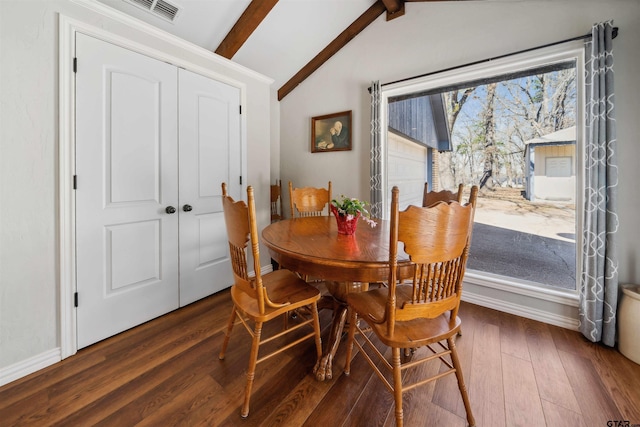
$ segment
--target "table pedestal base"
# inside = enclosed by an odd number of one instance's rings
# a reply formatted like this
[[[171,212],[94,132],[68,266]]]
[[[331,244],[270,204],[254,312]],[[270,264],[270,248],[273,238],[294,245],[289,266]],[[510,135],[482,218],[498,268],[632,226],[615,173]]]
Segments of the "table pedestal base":
[[[349,293],[356,293],[368,290],[370,284],[362,282],[343,282],[327,281],[326,286],[331,295],[329,303],[334,311],[330,335],[325,347],[322,358],[316,364],[314,368],[314,373],[318,381],[328,380],[332,379],[332,362],[341,339],[347,315],[348,309],[346,302],[346,298]],[[321,302],[322,307],[327,307],[326,302]]]

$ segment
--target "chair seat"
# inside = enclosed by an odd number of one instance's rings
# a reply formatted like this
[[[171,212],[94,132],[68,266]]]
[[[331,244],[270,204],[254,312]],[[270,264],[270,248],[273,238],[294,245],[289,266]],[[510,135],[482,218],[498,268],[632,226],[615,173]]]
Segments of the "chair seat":
[[[279,308],[266,307],[265,315],[261,315],[258,306],[257,300],[241,290],[234,285],[231,288],[231,295],[233,300],[237,307],[242,309],[247,315],[260,322],[265,322],[293,309],[308,305],[319,300],[321,295],[320,291],[306,282],[290,271],[285,269],[280,269],[262,276],[262,282],[272,302],[280,304],[287,303],[287,305]]]
[[[387,336],[387,322],[377,323],[370,320],[368,314],[377,319],[383,319],[388,297],[388,288],[379,288],[360,293],[355,293],[347,295],[347,301],[350,307],[357,312],[359,316],[365,319],[374,332],[385,345],[392,347],[418,347],[442,341],[456,333],[460,329],[461,321],[457,316],[453,329],[449,324],[450,312],[448,311],[433,319],[420,318],[407,321],[395,321],[394,336]],[[398,285],[396,289],[396,299],[397,307],[401,307],[405,302],[410,301],[412,293],[412,285]]]

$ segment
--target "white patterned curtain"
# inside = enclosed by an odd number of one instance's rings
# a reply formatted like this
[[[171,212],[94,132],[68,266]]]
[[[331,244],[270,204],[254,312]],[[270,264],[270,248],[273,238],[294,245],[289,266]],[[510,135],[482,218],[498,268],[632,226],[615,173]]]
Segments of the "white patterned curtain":
[[[586,90],[585,192],[585,200],[583,242],[583,263],[581,277],[579,316],[579,329],[591,342],[601,342],[609,346],[615,345],[616,313],[618,294],[618,263],[615,242],[615,236],[618,229],[617,202],[618,174],[616,156],[616,139],[614,99],[612,43],[613,25],[610,21],[594,25],[592,29],[592,40],[586,44],[585,84]]]
[[[382,185],[383,181],[382,172],[382,134],[381,111],[381,104],[380,85],[379,80],[371,83],[371,120],[370,151],[370,190],[371,216],[378,218],[383,218],[383,194]]]

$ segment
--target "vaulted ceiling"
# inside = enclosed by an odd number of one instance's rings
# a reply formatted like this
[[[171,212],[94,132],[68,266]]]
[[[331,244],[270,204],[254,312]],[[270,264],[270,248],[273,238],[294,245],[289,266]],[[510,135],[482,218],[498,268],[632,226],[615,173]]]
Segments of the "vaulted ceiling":
[[[384,14],[387,20],[402,16],[405,12],[404,2],[448,1],[444,0],[98,0],[103,3],[249,68],[273,79],[278,92],[278,98],[282,99],[358,34]]]

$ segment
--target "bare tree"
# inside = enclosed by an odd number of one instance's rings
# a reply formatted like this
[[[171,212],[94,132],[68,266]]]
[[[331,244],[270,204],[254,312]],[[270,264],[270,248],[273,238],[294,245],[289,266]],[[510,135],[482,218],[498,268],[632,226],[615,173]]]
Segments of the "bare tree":
[[[510,185],[520,184],[525,174],[524,154],[527,140],[575,125],[576,72],[574,67],[517,78],[449,92],[443,94],[446,104],[454,151],[439,156],[441,181],[449,183],[464,182],[478,182],[481,187],[490,187],[495,182]]]
[[[452,91],[448,92],[444,94],[447,107],[448,116],[449,122],[449,128],[453,129],[459,114],[461,112],[462,108],[471,95],[475,91],[476,87],[470,87],[462,90],[456,89]]]
[[[495,160],[495,122],[494,109],[496,94],[496,89],[497,83],[489,83],[487,87],[486,101],[483,112],[481,113],[482,121],[485,131],[484,167],[482,177],[480,178],[479,187],[482,188],[486,185],[489,179],[493,174]]]
[[[527,139],[540,136],[571,126],[575,123],[575,112],[572,107],[575,103],[575,68],[555,72],[530,76],[523,78],[504,82],[505,87],[510,96],[502,97],[500,101],[513,119],[520,122],[522,127],[529,131]]]
[[[465,104],[470,98],[477,87],[471,87],[463,89],[457,89],[443,93],[444,101],[447,108],[448,121],[452,139],[454,127],[459,116]],[[441,177],[441,182],[447,182],[452,189],[457,183],[466,181],[464,177],[465,173],[465,165],[468,164],[472,165],[472,162],[466,162],[473,153],[467,150],[467,155],[461,159],[451,153],[442,153],[438,158],[440,162],[441,171],[448,171],[452,180],[448,180]]]

